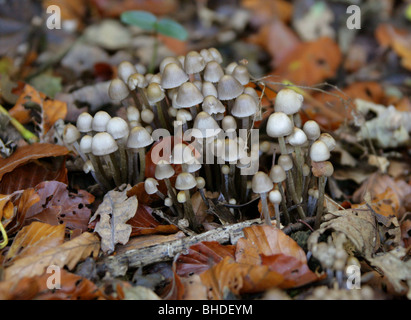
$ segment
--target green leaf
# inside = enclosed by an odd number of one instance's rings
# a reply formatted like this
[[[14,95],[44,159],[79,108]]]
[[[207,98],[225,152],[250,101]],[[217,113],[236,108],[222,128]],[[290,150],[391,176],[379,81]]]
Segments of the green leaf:
[[[148,12],[144,11],[137,11],[133,10],[135,11],[127,11],[122,13],[121,16],[121,21],[126,24],[137,26],[145,30],[149,30],[150,31],[155,29],[155,25],[157,21],[157,20],[156,16]]]
[[[184,27],[180,24],[173,20],[165,18],[163,18],[157,22],[157,24],[156,28],[158,32],[164,35],[175,38],[179,40],[184,41],[188,38],[188,33]]]
[[[35,89],[44,93],[51,98],[55,98],[53,97],[58,93],[62,91],[62,78],[53,76],[51,73],[46,72],[35,77],[30,80],[30,83]]]

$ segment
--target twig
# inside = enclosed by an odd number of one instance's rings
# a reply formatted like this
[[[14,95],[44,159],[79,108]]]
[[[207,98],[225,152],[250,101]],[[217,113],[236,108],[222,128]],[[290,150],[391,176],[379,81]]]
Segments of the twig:
[[[8,118],[10,122],[16,129],[27,142],[31,144],[37,142],[39,140],[37,136],[30,131],[25,128],[19,121],[11,116],[10,115],[6,109],[1,105],[0,106],[0,113],[4,115]]]

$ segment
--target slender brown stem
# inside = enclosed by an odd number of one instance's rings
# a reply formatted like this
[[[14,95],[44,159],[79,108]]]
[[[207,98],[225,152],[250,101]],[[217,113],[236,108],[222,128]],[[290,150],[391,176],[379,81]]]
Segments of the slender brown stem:
[[[324,208],[324,197],[325,187],[327,179],[328,178],[324,176],[320,176],[319,179],[319,187],[318,185],[319,191],[319,198],[317,204],[317,212],[314,227],[315,230],[319,228],[320,226]]]

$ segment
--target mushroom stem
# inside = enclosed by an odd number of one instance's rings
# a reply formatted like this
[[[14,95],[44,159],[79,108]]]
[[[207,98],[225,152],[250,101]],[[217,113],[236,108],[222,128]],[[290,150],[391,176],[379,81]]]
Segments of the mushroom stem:
[[[282,136],[278,137],[278,138],[280,149],[281,154],[285,155],[286,153],[287,155],[287,151],[285,141],[283,136]]]
[[[94,170],[97,180],[97,182],[102,184],[101,185],[107,190],[109,190],[112,188],[111,187],[110,183],[102,173],[103,172],[100,159],[92,154],[93,153],[89,153],[88,156],[95,170],[95,172]]]
[[[114,153],[111,153],[111,154],[103,156],[106,163],[109,167],[110,173],[113,177],[115,182],[116,186],[120,186],[122,184],[120,171],[117,161],[116,161]]]
[[[128,181],[128,177],[127,174],[128,170],[127,161],[127,155],[126,150],[124,146],[124,144],[119,141],[118,144],[119,148],[120,164],[120,170],[122,183]]]
[[[162,104],[159,102],[156,103],[156,104],[158,115],[162,128],[167,129],[168,129],[167,123],[165,119],[164,113],[162,108]]]
[[[319,179],[319,187],[318,185],[319,193],[319,197],[317,203],[317,212],[314,227],[315,230],[319,228],[321,222],[322,214],[323,216],[324,202],[324,195],[327,178],[326,176],[320,176]]]
[[[139,180],[137,181],[142,181],[144,180],[145,170],[145,148],[139,148],[138,151],[140,163]]]
[[[197,231],[198,226],[196,221],[194,211],[192,205],[190,191],[188,190],[184,190],[184,192],[186,196],[186,202],[184,202],[185,213],[185,217],[188,220],[191,227],[194,231]]]
[[[287,225],[291,222],[286,203],[286,198],[284,190],[282,186],[282,184],[281,182],[277,184],[278,186],[278,188],[281,194],[282,199],[281,200],[281,204],[285,220],[285,224]]]
[[[297,195],[295,188],[294,181],[294,180],[290,171],[288,170],[287,172],[286,170],[288,188],[290,192],[293,202],[297,205],[297,209],[300,219],[304,219],[305,218],[305,214],[302,207],[299,205],[301,202]]]
[[[277,228],[281,229],[280,212],[279,208],[279,204],[278,203],[274,203],[275,214],[276,220],[276,224]]]
[[[176,208],[178,213],[178,218],[181,219],[183,218],[183,213],[177,199],[177,197],[171,184],[170,180],[167,178],[164,179],[164,180],[169,194],[173,202],[173,204]]]
[[[267,198],[267,193],[262,193],[260,194],[262,203],[262,209],[265,221],[267,225],[272,225],[269,211],[268,207]]]
[[[88,161],[87,160],[87,158],[83,152],[82,152],[80,147],[78,141],[75,141],[73,144],[73,146],[78,155],[81,157],[84,162]]]
[[[295,150],[297,166],[296,188],[297,196],[298,194],[299,198],[302,198],[303,183],[302,180],[303,180],[302,169],[304,163],[304,159],[301,148],[300,146],[295,146]]]
[[[196,105],[192,106],[191,105],[190,110],[191,114],[193,119],[195,119],[197,115],[197,109]]]

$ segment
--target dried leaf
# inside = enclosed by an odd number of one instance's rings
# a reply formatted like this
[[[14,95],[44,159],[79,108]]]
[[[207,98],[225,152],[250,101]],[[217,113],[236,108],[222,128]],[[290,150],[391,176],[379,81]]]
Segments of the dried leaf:
[[[129,186],[122,191],[109,191],[104,197],[103,201],[92,218],[89,221],[92,222],[99,217],[100,219],[96,225],[95,230],[101,237],[102,252],[114,252],[116,243],[126,244],[128,241],[132,231],[131,225],[125,223],[132,218],[136,213],[138,205],[138,201],[136,197],[127,198],[127,191],[131,188]]]
[[[235,250],[235,246],[229,245],[222,245],[215,241],[203,241],[199,243],[194,245],[193,245],[187,250],[187,254],[180,254],[176,260],[176,271],[179,276],[185,277],[193,273],[198,275],[218,263],[226,257],[234,258]]]
[[[61,269],[66,265],[70,271],[76,266],[79,261],[84,259],[92,254],[95,258],[98,255],[100,247],[100,241],[95,234],[85,232],[79,236],[59,246],[46,250],[40,254],[32,255],[19,259],[16,261],[9,267],[4,270],[4,276],[5,280],[14,279],[19,279],[25,277],[30,277],[42,274],[46,267],[53,265],[59,266]]]
[[[40,254],[45,251],[60,245],[64,242],[65,227],[64,224],[54,226],[44,223],[38,222],[34,222],[27,226],[21,229],[16,236],[6,256],[7,264],[11,261],[15,261],[24,257],[32,255]]]

